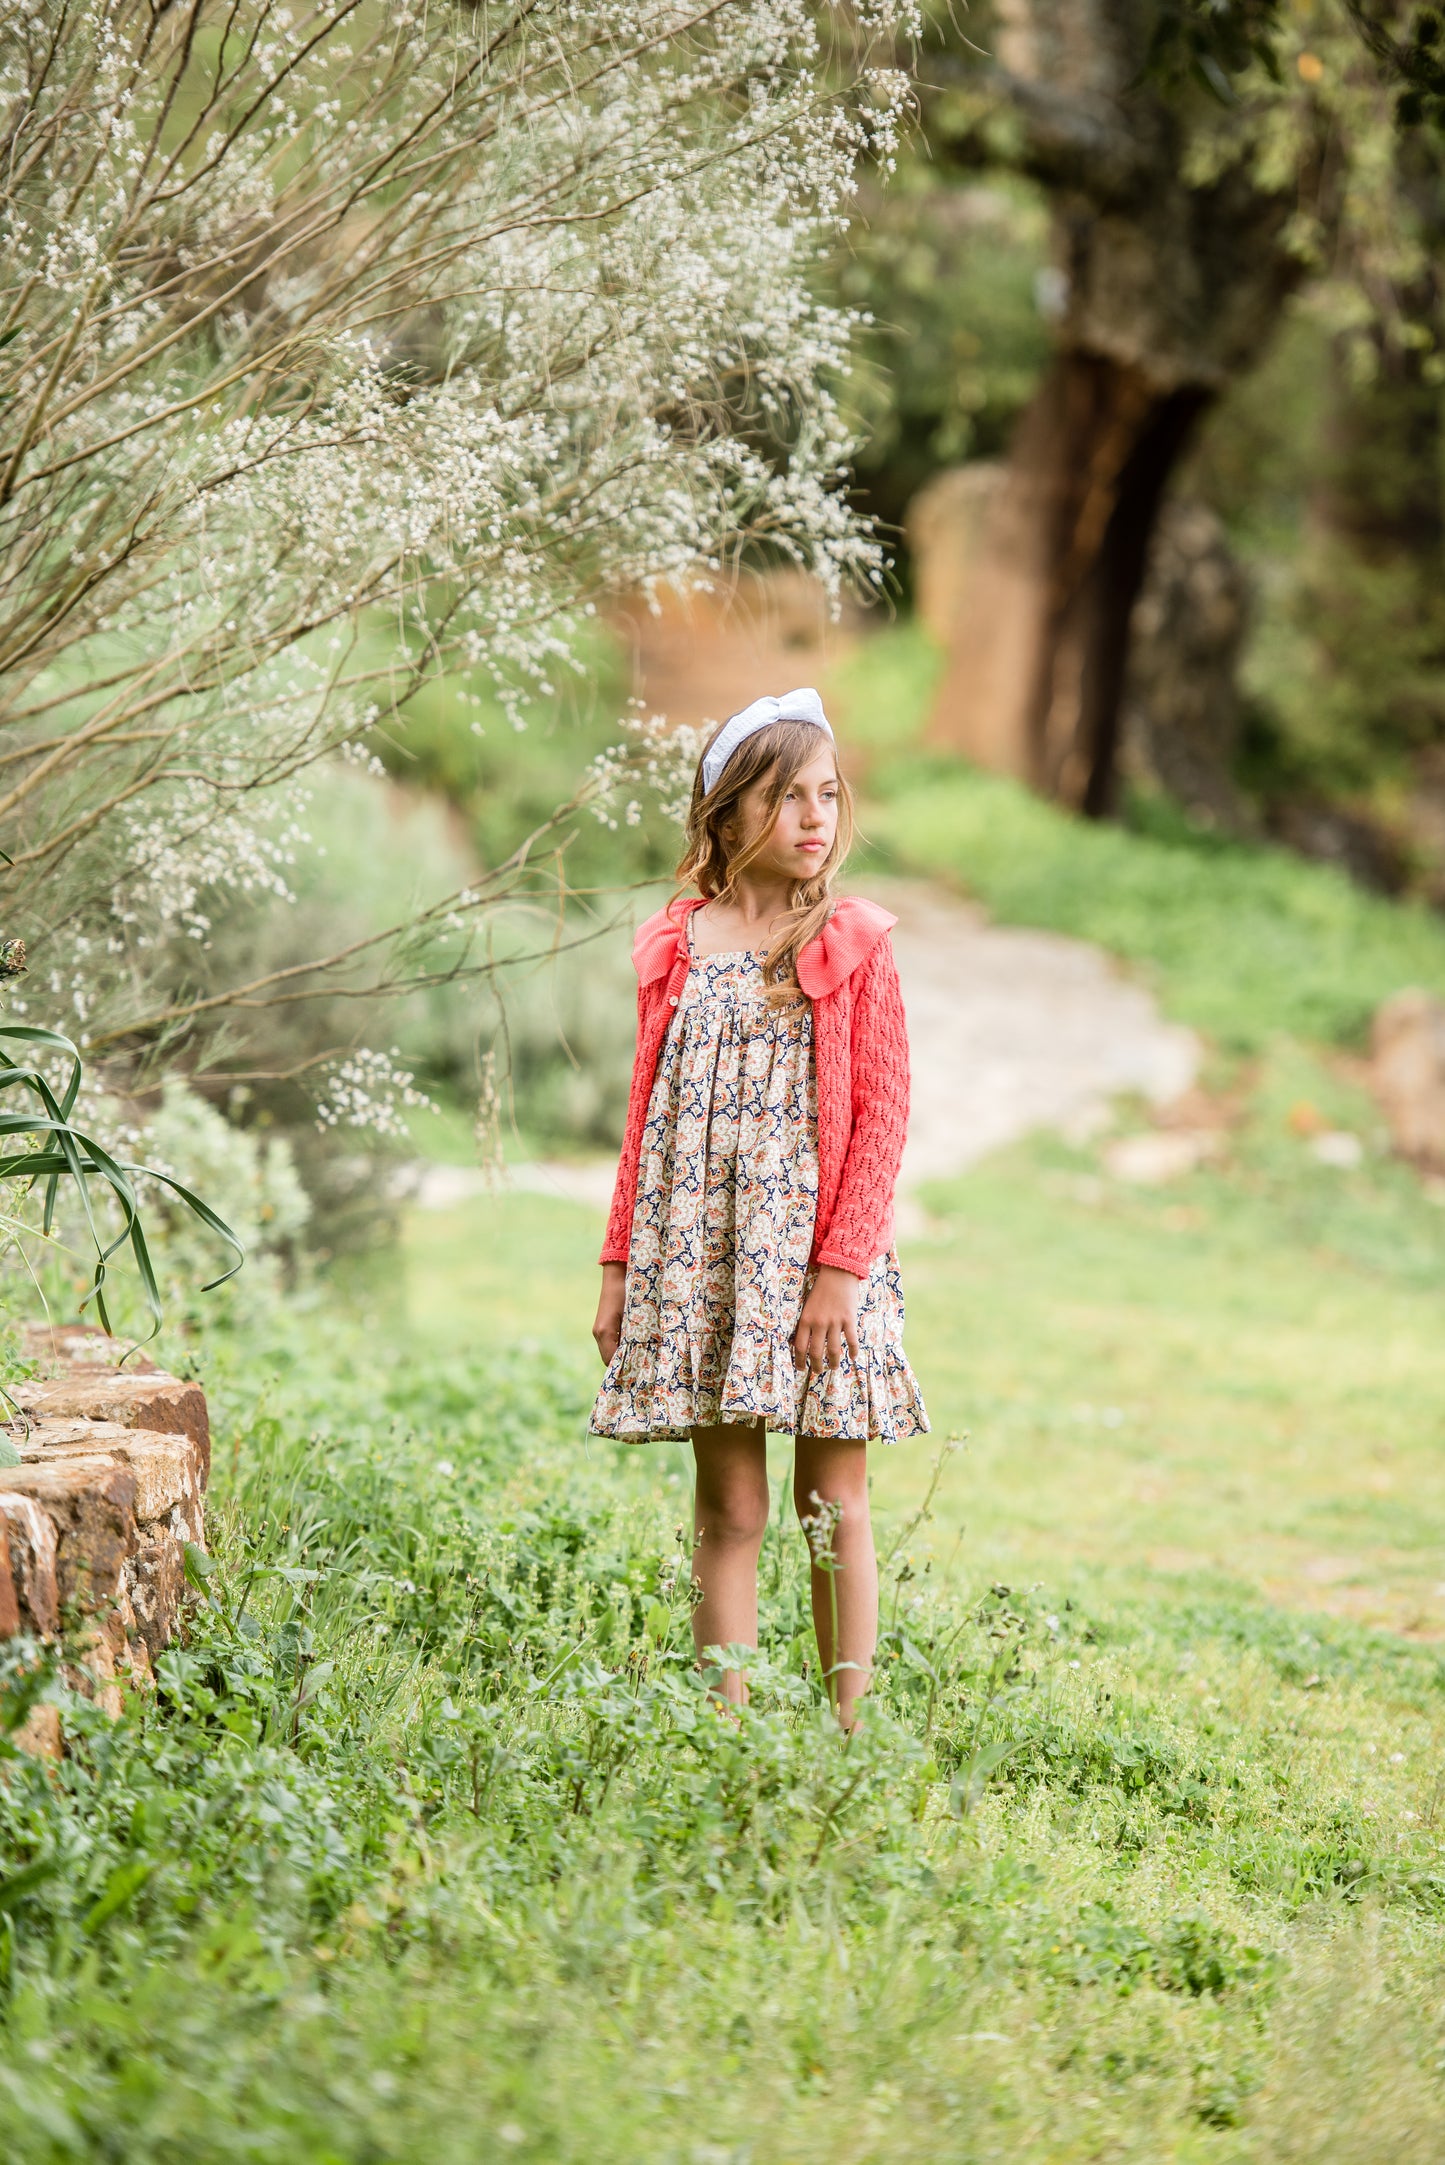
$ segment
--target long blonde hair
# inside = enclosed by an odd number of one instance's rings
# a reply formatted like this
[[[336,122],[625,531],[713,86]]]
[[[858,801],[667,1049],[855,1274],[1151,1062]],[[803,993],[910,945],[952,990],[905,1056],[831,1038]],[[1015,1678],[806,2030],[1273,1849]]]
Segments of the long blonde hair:
[[[705,900],[735,901],[737,880],[764,851],[791,782],[828,741],[813,723],[779,719],[748,736],[728,760],[711,791],[705,789],[700,761],[685,822],[686,848],[677,869],[678,881],[696,887]],[[854,823],[852,791],[838,772],[838,824],[832,848],[814,875],[793,884],[787,911],[762,963],[770,1003],[783,1004],[801,996],[797,972],[798,953],[821,931],[833,908],[833,887],[853,840]],[[765,784],[762,815],[750,837],[744,832],[741,808],[742,796],[759,781]]]

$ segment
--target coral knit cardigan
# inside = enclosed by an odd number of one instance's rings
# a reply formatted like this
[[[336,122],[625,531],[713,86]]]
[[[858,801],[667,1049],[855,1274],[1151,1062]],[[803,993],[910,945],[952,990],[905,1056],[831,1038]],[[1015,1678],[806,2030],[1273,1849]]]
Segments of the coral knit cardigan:
[[[812,1262],[866,1278],[874,1261],[890,1249],[893,1238],[893,1196],[905,1137],[909,1096],[908,1046],[901,994],[888,933],[896,918],[875,904],[852,897],[840,899],[821,933],[803,948],[798,959],[798,981],[812,1002],[818,1106],[818,1192]],[[687,915],[701,903],[696,898],[654,915],[638,929],[632,954],[639,978],[637,1043],[626,1128],[601,1262],[627,1261],[644,1125],[659,1053],[688,971]]]

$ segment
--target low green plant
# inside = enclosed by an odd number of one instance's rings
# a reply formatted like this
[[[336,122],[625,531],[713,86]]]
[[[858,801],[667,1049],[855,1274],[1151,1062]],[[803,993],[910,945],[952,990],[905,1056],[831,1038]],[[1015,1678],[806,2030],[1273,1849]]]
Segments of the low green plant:
[[[16,1649],[5,1680],[12,1715],[63,1696],[71,1748],[55,1769],[0,1750],[0,2086],[15,2160],[282,2157],[298,2161],[671,2156],[933,2158],[940,2149],[1054,2160],[1101,2111],[1116,2156],[1202,2155],[1221,2128],[1274,2156],[1305,2091],[1291,2059],[1327,1979],[1347,2024],[1366,1984],[1332,1968],[1350,1947],[1393,1964],[1398,2076],[1411,2096],[1435,2095],[1424,2044],[1433,1972],[1418,1926],[1435,1915],[1434,1834],[1371,1821],[1307,1740],[1266,1723],[1223,1724],[1199,1702],[1155,1611],[1088,1610],[1002,1581],[968,1596],[923,1556],[929,1500],[884,1538],[885,1610],[878,1683],[859,1735],[839,1738],[811,1650],[804,1544],[769,1534],[753,1702],[739,1720],[720,1714],[692,1664],[685,1484],[666,1462],[579,1451],[589,1372],[537,1347],[483,1356],[367,1359],[355,1328],[314,1315],[274,1327],[262,1377],[255,1346],[217,1345],[214,1557],[193,1559],[194,1622],[114,1725]],[[1192,1661],[1238,1660],[1224,1612],[1190,1627]],[[1360,1690],[1388,1708],[1396,1673],[1361,1634]],[[1354,2101],[1374,2109],[1369,2053]]]
[[[0,1150],[0,1188],[12,1182],[11,1194],[22,1195],[42,1183],[41,1236],[50,1235],[63,1189],[79,1214],[90,1257],[90,1287],[79,1299],[82,1313],[92,1302],[103,1329],[112,1329],[106,1287],[114,1259],[128,1249],[152,1336],[162,1322],[161,1296],[136,1188],[138,1178],[157,1184],[227,1248],[236,1260],[202,1288],[207,1292],[223,1284],[241,1268],[246,1253],[234,1232],[215,1210],[167,1169],[123,1162],[76,1118],[84,1071],[79,1051],[68,1037],[41,1026],[0,1023],[0,1091],[15,1108],[0,1114],[0,1135],[8,1140],[27,1139],[27,1147]],[[11,1211],[7,1247],[23,1253],[25,1222]],[[108,1203],[120,1230],[111,1232],[106,1223]]]

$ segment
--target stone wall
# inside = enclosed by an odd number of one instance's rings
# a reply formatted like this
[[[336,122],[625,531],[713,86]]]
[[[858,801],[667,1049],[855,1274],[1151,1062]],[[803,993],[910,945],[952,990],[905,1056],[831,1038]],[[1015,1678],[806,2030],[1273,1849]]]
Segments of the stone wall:
[[[11,1391],[23,1415],[3,1427],[22,1463],[0,1469],[0,1638],[22,1632],[65,1644],[68,1680],[115,1713],[124,1684],[149,1680],[154,1660],[181,1628],[187,1543],[204,1548],[203,1498],[211,1463],[207,1405],[200,1387],[161,1372],[141,1353],[120,1368],[124,1347],[91,1328],[30,1326],[25,1349],[42,1373]],[[39,1750],[59,1751],[60,1738],[54,1708],[34,1717],[24,1741]]]

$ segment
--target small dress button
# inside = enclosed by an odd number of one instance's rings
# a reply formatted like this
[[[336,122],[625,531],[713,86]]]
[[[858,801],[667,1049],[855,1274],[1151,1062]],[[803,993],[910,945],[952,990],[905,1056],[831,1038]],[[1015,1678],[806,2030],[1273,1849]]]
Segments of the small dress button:
[[[670,996],[669,1004],[673,1007],[677,1007],[679,1003],[678,996]]]

